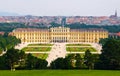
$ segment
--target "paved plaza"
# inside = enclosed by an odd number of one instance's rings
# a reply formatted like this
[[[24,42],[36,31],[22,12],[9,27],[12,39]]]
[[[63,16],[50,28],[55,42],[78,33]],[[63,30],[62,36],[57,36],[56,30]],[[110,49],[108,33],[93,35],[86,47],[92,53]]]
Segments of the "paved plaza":
[[[51,62],[60,57],[61,57],[65,58],[66,54],[66,44],[64,43],[55,43],[52,48],[49,54],[47,59],[46,59],[48,62],[48,66],[49,66]]]

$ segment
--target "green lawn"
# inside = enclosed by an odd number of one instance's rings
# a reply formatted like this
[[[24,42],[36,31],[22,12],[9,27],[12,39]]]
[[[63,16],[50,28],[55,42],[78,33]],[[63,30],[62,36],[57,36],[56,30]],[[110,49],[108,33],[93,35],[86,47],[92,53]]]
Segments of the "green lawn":
[[[95,51],[97,50],[92,47],[66,47],[66,50],[72,52],[84,52],[89,49],[91,52],[97,52]]]
[[[92,46],[89,44],[66,44],[66,46]]]
[[[30,44],[27,46],[53,46],[53,44]]]
[[[36,52],[46,52],[51,50],[51,47],[26,47],[22,49],[23,51]]]
[[[48,54],[37,53],[33,53],[32,55],[38,58],[45,59],[48,57]]]
[[[21,70],[17,71],[19,70],[15,71],[1,70],[0,72],[0,76],[120,76],[120,71],[112,71],[108,70],[110,71],[106,70]]]

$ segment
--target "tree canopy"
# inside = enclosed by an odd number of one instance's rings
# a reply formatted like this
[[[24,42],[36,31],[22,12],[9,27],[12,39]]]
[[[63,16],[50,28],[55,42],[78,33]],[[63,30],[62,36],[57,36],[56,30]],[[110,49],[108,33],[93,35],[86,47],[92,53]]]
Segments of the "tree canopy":
[[[2,52],[2,50],[6,51],[6,50],[11,48],[15,46],[19,43],[21,43],[21,40],[16,38],[15,36],[10,36],[6,35],[8,36],[4,35],[6,36],[2,35],[4,36],[0,35],[0,48]]]
[[[108,41],[104,44],[103,48],[101,56],[100,54],[100,59],[98,63],[99,63],[98,67],[101,69],[120,69],[120,40],[118,39],[111,39],[107,40]]]

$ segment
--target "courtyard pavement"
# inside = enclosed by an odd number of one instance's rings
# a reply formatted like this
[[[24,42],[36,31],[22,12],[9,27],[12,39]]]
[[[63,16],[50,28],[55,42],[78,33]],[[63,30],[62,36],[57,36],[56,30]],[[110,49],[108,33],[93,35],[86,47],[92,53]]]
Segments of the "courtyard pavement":
[[[49,54],[47,59],[46,59],[48,62],[48,66],[50,66],[50,63],[56,59],[61,57],[64,58],[65,58],[66,52],[66,44],[64,43],[55,43],[52,48]]]

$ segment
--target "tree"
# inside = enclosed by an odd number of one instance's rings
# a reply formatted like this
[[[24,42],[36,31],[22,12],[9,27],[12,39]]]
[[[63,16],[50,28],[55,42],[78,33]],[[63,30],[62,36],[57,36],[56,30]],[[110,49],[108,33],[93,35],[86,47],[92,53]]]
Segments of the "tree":
[[[64,64],[65,66],[64,62],[64,58],[59,58],[55,60],[50,64],[52,69],[64,69]]]
[[[76,68],[82,68],[83,64],[82,66],[83,62],[83,61],[80,55],[81,54],[76,54],[75,58],[76,62],[75,64]]]
[[[5,52],[6,48],[6,44],[7,46],[6,39],[2,36],[0,34],[0,44],[1,50],[4,50]]]
[[[67,56],[66,56],[64,60],[64,65],[65,69],[72,69],[73,67],[72,63],[73,57],[75,55],[72,54]]]
[[[71,54],[69,55],[64,58],[59,58],[55,60],[51,63],[51,68],[54,69],[70,69],[77,68],[77,69],[82,67],[82,64],[83,62],[81,57],[80,54]]]
[[[28,54],[26,58],[26,69],[34,69],[35,67],[36,59],[33,55],[32,57],[32,54]]]
[[[48,62],[46,60],[37,58],[37,60],[36,64],[35,69],[46,69],[48,64]]]
[[[6,42],[7,46],[6,44],[6,50],[16,46],[17,44],[21,43],[21,40],[16,38],[15,36],[10,36],[6,37]]]
[[[86,65],[89,69],[94,69],[94,59],[90,51],[88,50],[85,52],[84,61]]]
[[[40,59],[36,57],[32,56],[32,54],[28,54],[26,60],[26,69],[31,69],[29,70],[34,69],[46,69],[47,67],[48,62],[45,60]]]
[[[120,69],[120,40],[118,39],[109,39],[105,44],[103,47],[102,54],[100,56],[99,62],[97,63],[99,63],[98,67],[100,68],[98,69]]]
[[[3,70],[9,69],[9,66],[7,66],[5,56],[3,55],[4,56],[0,56],[0,70],[2,70],[5,69]]]
[[[6,51],[9,49],[13,48],[14,47],[19,43],[21,43],[21,40],[16,38],[15,36],[11,36],[3,35],[4,36],[0,36],[0,46],[1,50]]]
[[[25,63],[26,55],[24,51],[20,50],[19,53],[19,60],[18,65],[20,65],[16,68],[19,69],[25,69]]]
[[[18,51],[20,50],[16,49],[12,48],[13,49],[10,49],[6,52],[5,56],[6,62],[11,70],[14,70],[15,68],[15,64],[16,66],[19,61],[19,55]]]

